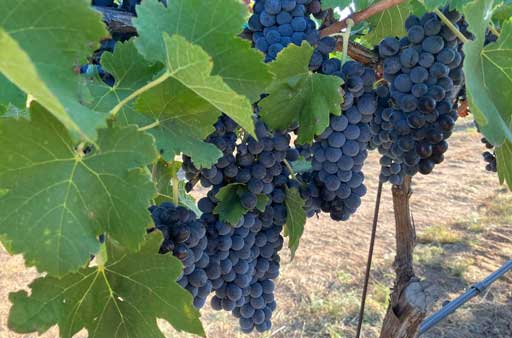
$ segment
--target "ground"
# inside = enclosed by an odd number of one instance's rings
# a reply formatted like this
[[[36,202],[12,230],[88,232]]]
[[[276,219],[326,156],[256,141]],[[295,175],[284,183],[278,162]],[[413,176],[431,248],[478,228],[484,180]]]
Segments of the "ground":
[[[432,175],[415,177],[413,181],[412,212],[418,235],[418,245],[415,251],[416,272],[425,284],[431,311],[439,309],[446,300],[453,299],[512,257],[512,195],[499,185],[496,175],[485,171],[481,154],[483,147],[471,122],[467,119],[458,123],[457,130],[450,140],[450,146],[445,162],[437,167]],[[364,199],[362,207],[350,221],[338,223],[325,216],[309,220],[300,247],[294,260],[290,261],[289,253],[283,249],[282,270],[277,285],[277,296],[278,307],[274,315],[272,332],[258,337],[300,338],[314,337],[353,338],[357,322],[357,316],[368,247],[377,184],[378,154],[371,154],[365,169],[369,194]],[[483,296],[473,300],[422,337],[431,338],[512,338],[512,272],[485,291]],[[363,338],[376,338],[387,306],[389,290],[394,278],[392,263],[394,256],[394,225],[390,187],[386,186],[383,196],[369,296],[363,331]],[[37,335],[17,335],[8,331],[6,323],[9,308],[8,293],[24,287],[37,275],[33,269],[24,269],[21,257],[10,257],[0,247],[0,259],[3,263],[0,272],[0,338],[31,338]],[[214,312],[207,306],[202,312],[204,326],[209,337],[220,338],[242,337],[235,318],[224,312]],[[166,324],[161,323],[167,337],[182,337]],[[45,338],[59,337],[55,328],[44,334]]]

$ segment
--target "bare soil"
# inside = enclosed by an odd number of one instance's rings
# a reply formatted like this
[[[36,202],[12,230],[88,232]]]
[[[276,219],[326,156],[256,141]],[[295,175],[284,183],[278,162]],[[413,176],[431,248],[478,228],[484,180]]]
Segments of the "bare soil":
[[[438,166],[432,175],[414,177],[412,203],[413,215],[420,242],[416,250],[417,274],[425,280],[431,311],[439,309],[444,301],[455,297],[512,257],[512,197],[499,184],[496,174],[486,172],[481,153],[484,148],[472,123],[468,119],[458,122],[457,130],[450,140],[445,162]],[[359,300],[366,261],[378,178],[378,154],[372,153],[368,159],[365,170],[368,193],[356,215],[347,222],[335,222],[325,215],[309,220],[296,258],[291,262],[288,251],[283,249],[282,270],[277,285],[277,309],[274,315],[272,331],[260,337],[354,337]],[[485,297],[476,299],[424,336],[428,338],[512,338],[512,273],[487,290]],[[394,222],[390,187],[387,185],[383,194],[372,279],[363,336],[367,338],[378,337],[381,321],[387,305],[388,293],[394,277],[392,267],[394,255]],[[0,272],[0,338],[36,338],[36,334],[18,335],[8,331],[6,322],[10,305],[7,294],[26,286],[38,274],[32,269],[25,269],[21,257],[9,257],[0,247],[0,259],[3,263]],[[204,325],[209,337],[222,338],[243,336],[238,329],[237,320],[227,313],[213,311],[207,306],[202,312]],[[180,337],[185,335],[176,333],[168,324],[161,323],[167,337]],[[54,328],[42,336],[48,338],[58,337],[58,330]]]

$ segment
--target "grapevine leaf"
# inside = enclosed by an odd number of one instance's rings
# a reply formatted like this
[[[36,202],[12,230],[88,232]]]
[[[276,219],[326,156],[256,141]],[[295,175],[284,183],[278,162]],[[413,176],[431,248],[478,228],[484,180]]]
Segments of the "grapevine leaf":
[[[11,104],[9,104],[4,114],[0,116],[2,118],[11,118],[18,119],[22,118],[29,119],[30,117],[28,110],[19,108]]]
[[[153,78],[163,67],[153,64],[145,60],[135,47],[132,39],[124,43],[118,42],[113,53],[107,52],[103,53],[101,60],[101,64],[104,70],[113,76],[115,80],[113,87],[109,86],[97,77],[88,83],[88,88],[92,99],[89,103],[94,110],[104,112],[108,112],[120,102],[138,89],[150,82]],[[121,110],[119,116],[123,115],[124,111],[129,110],[129,107]]]
[[[356,11],[360,11],[365,9],[372,5],[374,1],[372,0],[354,0],[353,2]]]
[[[443,7],[453,0],[421,0],[423,1],[418,1],[421,2],[423,4],[427,11],[431,11],[435,9]],[[457,1],[461,1],[461,0],[454,0]],[[462,1],[466,1],[467,0],[463,0]]]
[[[161,242],[161,236],[156,233],[149,236],[140,252],[132,253],[122,247],[107,241],[107,252],[109,259],[105,266],[86,267],[75,273],[69,274],[61,279],[50,276],[38,278],[30,284],[31,293],[29,297],[26,291],[11,293],[9,297],[13,305],[10,312],[8,324],[11,329],[19,333],[44,332],[54,325],[58,325],[62,338],[70,338],[83,329],[87,329],[89,338],[165,338],[157,324],[157,319],[165,319],[177,329],[204,336],[204,331],[199,319],[199,312],[192,306],[192,296],[175,282],[181,273],[182,267],[179,261],[171,255],[161,255],[157,253]]]
[[[149,60],[164,62],[166,57],[166,51],[161,38],[164,31],[170,35],[178,34],[184,37],[189,41],[200,46],[211,56],[214,66],[211,74],[221,76],[227,84],[236,92],[250,98],[251,102],[255,102],[271,80],[272,76],[263,60],[262,54],[255,49],[251,48],[251,42],[241,39],[237,36],[247,20],[247,8],[240,1],[232,0],[179,0],[169,1],[167,9],[157,0],[145,0],[137,9],[138,18],[133,21],[140,37],[136,43],[140,51]]]
[[[310,72],[308,65],[314,49],[307,43],[303,43],[300,47],[293,45],[287,47],[270,66],[272,71],[276,75],[276,79],[266,91],[269,95],[259,103],[261,117],[270,128],[284,130],[297,123],[299,124],[298,143],[310,143],[315,136],[323,132],[329,123],[329,114],[341,115],[341,104],[343,99],[339,92],[342,82],[341,78]]]
[[[500,146],[496,147],[496,152],[498,172],[500,181],[502,184],[506,182],[512,191],[512,142],[507,140]]]
[[[215,146],[202,141],[214,130],[213,125],[220,114],[210,103],[171,77],[159,85],[145,92],[136,102],[134,111],[133,105],[127,105],[119,113],[117,119],[118,125],[136,124],[141,127],[153,124],[157,122],[156,126],[148,130],[155,138],[162,157],[167,161],[172,161],[176,155],[182,152],[190,156],[196,165],[203,167],[209,167],[217,161],[221,154]],[[130,42],[117,44],[113,54],[105,53],[102,58],[102,67],[117,80],[112,88],[100,81],[93,82],[89,87],[92,95],[95,99],[94,108],[100,111],[108,111],[139,88],[153,80],[153,76],[162,68],[148,62],[138,52],[132,40]]]
[[[390,36],[401,36],[406,35],[404,24],[406,19],[410,14],[409,4],[404,3],[381,12],[369,18],[368,21],[370,28],[370,33],[364,37],[370,44],[376,45],[384,38]]]
[[[304,231],[304,227],[306,222],[306,214],[304,210],[305,201],[301,197],[299,192],[297,188],[286,188],[286,195],[285,204],[287,209],[286,232],[289,238],[288,246],[291,251],[292,258],[294,256],[297,249],[298,249],[301,237]]]
[[[410,14],[416,15],[416,16],[420,17],[425,14],[427,10],[426,9],[422,1],[420,0],[412,0],[408,1],[409,6]]]
[[[19,109],[25,107],[27,96],[0,73],[0,115],[6,113],[10,108],[12,106]]]
[[[510,111],[512,96],[512,23],[508,22],[503,26],[501,34],[497,41],[484,47],[485,36],[491,15],[493,0],[477,0],[464,7],[464,15],[475,36],[474,40],[467,42],[464,47],[465,56],[464,67],[464,72],[466,79],[466,87],[468,102],[482,132],[493,145],[500,145],[507,139],[512,142],[512,115]]]
[[[176,175],[181,166],[181,162],[177,161],[173,161],[172,163],[167,163],[161,160],[160,160],[154,169],[154,175],[156,175],[156,181],[158,193],[158,197],[156,199],[156,203],[159,204],[166,201],[173,202],[173,196],[171,179]],[[193,197],[185,192],[185,181],[179,181],[179,204],[195,212],[198,217],[201,215],[201,211],[199,210]]]
[[[438,7],[444,7],[444,5],[448,4],[450,8],[451,9],[455,9],[462,12],[464,7],[467,3],[471,2],[473,0],[451,0],[447,1],[443,1],[442,4],[443,5]],[[431,6],[431,10],[435,8]]]
[[[214,210],[214,213],[219,215],[220,220],[235,226],[249,210],[242,206],[241,199],[242,194],[248,191],[246,185],[238,183],[232,183],[221,188],[215,197],[218,201],[218,203]],[[269,198],[266,196],[261,194],[256,196],[258,197],[257,209],[262,210],[268,204]]]
[[[239,189],[243,189],[243,184],[230,184],[225,186],[219,190],[215,197],[218,201],[218,203],[214,210],[214,213],[218,214],[221,221],[227,222],[232,225],[236,225],[240,220],[240,219],[249,211],[242,206],[238,193]]]
[[[262,212],[264,212],[265,209],[269,201],[269,199],[266,195],[260,194],[258,195],[257,196],[257,202],[256,209]]]
[[[179,204],[191,210],[199,217],[203,214],[202,213],[198,207],[194,198],[186,192],[186,182],[181,180],[182,181],[179,181]]]
[[[182,152],[191,157],[196,166],[206,168],[211,167],[222,156],[222,152],[214,145],[203,141],[214,131],[213,125],[221,114],[205,100],[201,98],[181,84],[173,79],[169,79],[160,85],[148,91],[137,100],[135,107],[137,111],[142,112],[153,121],[158,121],[160,125],[148,131],[154,135],[163,158],[168,161],[173,160],[176,155]]]
[[[105,115],[91,110],[81,104],[79,94],[79,75],[72,70],[81,62],[85,62],[87,56],[92,54],[98,46],[101,39],[108,36],[100,14],[94,11],[86,1],[49,0],[45,1],[31,0],[20,1],[16,0],[1,0],[0,5],[0,49],[2,53],[0,60],[0,72],[21,90],[31,95],[61,121],[74,137],[81,137],[93,142],[97,137],[96,128],[105,125]]]
[[[291,163],[292,168],[295,173],[303,173],[308,172],[312,170],[312,165],[311,161],[308,161],[303,158],[300,158],[300,159]]]
[[[239,95],[226,85],[222,78],[217,75],[211,75],[212,65],[208,55],[201,47],[192,44],[179,35],[170,36],[164,31],[163,36],[164,44],[167,52],[166,59],[166,67],[164,71],[157,79],[153,80],[153,87],[157,87],[167,80],[171,79],[179,83],[172,86],[173,90],[177,90],[182,95],[192,95],[202,102],[208,103],[209,111],[205,112],[211,115],[213,110],[216,114],[223,112],[234,120],[242,127],[254,136],[254,124],[252,118],[252,106],[246,97]],[[205,108],[205,103],[196,105]]]
[[[122,128],[99,130],[98,149],[91,146],[90,153],[84,154],[70,138],[63,126],[38,103],[33,103],[31,110],[31,120],[21,119],[0,119],[0,156],[3,160],[0,166],[0,189],[7,189],[8,193],[0,198],[0,236],[10,242],[12,253],[23,253],[27,263],[56,276],[62,276],[68,272],[77,270],[87,262],[90,254],[94,254],[100,248],[96,236],[107,231],[115,239],[132,250],[137,250],[151,221],[147,208],[156,191],[151,179],[151,175],[140,169],[155,160],[157,156],[152,136],[140,132],[133,126]]]
[[[254,135],[254,124],[252,116],[253,112],[252,105],[246,97],[239,95],[226,85],[222,78],[217,75],[211,75],[212,65],[208,54],[198,46],[190,43],[182,37],[178,35],[171,37],[166,33],[163,33],[167,56],[166,66],[169,73],[172,77],[214,107],[229,116],[248,132]]]
[[[322,0],[321,5],[322,9],[325,10],[331,8],[335,8],[340,7],[338,8],[343,9],[352,4],[352,0]]]
[[[512,4],[508,3],[506,4],[501,4],[496,7],[493,13],[493,15],[492,19],[495,24],[501,27],[502,25],[512,17]]]

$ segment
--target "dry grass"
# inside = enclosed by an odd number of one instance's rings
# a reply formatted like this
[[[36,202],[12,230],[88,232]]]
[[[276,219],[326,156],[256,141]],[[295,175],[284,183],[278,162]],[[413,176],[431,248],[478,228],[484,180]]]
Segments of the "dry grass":
[[[418,245],[415,256],[418,275],[424,279],[432,310],[437,310],[445,299],[452,299],[512,256],[512,194],[505,194],[499,187],[496,175],[485,172],[481,154],[483,147],[470,122],[461,121],[451,140],[445,163],[437,167],[432,175],[414,178],[412,204],[415,223],[422,243]],[[369,194],[363,199],[363,206],[349,222],[336,223],[325,216],[309,220],[295,260],[290,262],[288,251],[283,250],[281,275],[278,281],[276,295],[278,307],[274,315],[272,332],[262,335],[254,334],[250,337],[303,338],[352,338],[357,324],[357,315],[368,247],[378,175],[378,156],[372,153],[365,169]],[[474,300],[424,337],[431,338],[512,338],[512,276],[493,285],[484,298]],[[383,195],[375,256],[364,328],[364,338],[376,338],[388,303],[388,289],[392,284],[394,276],[392,265],[394,254],[394,224],[390,191],[388,186]],[[20,257],[10,257],[0,249],[0,259],[3,263],[0,272],[0,338],[28,338],[36,335],[17,335],[7,331],[6,322],[9,307],[8,293],[24,287],[36,276],[35,270],[24,270]],[[209,337],[216,338],[243,337],[238,329],[236,320],[229,313],[212,311],[208,306],[202,312],[204,325]],[[186,337],[189,335],[178,334],[166,323],[161,324],[167,337]],[[43,337],[58,338],[58,331],[54,328]]]
[[[449,244],[454,244],[464,242],[461,234],[450,229],[443,225],[436,225],[425,229],[417,234],[417,241],[420,243],[426,243]]]

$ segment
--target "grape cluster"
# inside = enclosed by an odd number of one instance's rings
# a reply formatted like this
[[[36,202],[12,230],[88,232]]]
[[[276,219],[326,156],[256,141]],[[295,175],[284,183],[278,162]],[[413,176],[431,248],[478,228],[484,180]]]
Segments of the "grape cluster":
[[[308,183],[301,191],[302,196],[306,201],[306,210],[309,217],[320,211],[328,212],[334,220],[348,220],[361,204],[361,197],[365,195],[367,190],[364,184],[363,164],[368,154],[367,149],[371,136],[369,124],[377,107],[377,103],[373,89],[375,78],[373,71],[354,61],[348,61],[336,73],[345,80],[344,93],[343,114],[339,116],[331,115],[329,126],[320,136],[316,137],[311,149],[312,153],[312,172],[303,174],[302,179]]]
[[[160,248],[160,254],[171,253],[183,263],[184,269],[181,276],[178,280],[178,284],[190,292],[194,298],[193,303],[195,307],[200,308],[205,304],[207,297],[211,291],[212,287],[211,281],[208,280],[206,271],[209,261],[209,257],[205,250],[208,243],[204,223],[198,220],[193,212],[181,206],[176,206],[169,202],[165,202],[158,206],[152,206],[150,209],[155,226],[154,230],[158,230],[163,234],[164,240]]]
[[[202,186],[210,189],[205,197],[199,200],[198,207],[203,213],[200,219],[206,224],[208,243],[206,251],[209,258],[206,274],[215,294],[211,301],[213,309],[231,311],[240,321],[241,329],[245,332],[250,332],[255,329],[262,332],[270,329],[272,312],[276,308],[273,279],[279,275],[280,261],[278,253],[283,246],[282,227],[286,221],[287,212],[284,203],[290,174],[283,162],[286,158],[293,160],[298,158],[298,151],[289,147],[290,137],[287,133],[269,131],[263,122],[256,120],[255,129],[257,140],[251,136],[247,136],[237,143],[236,124],[226,116],[222,116],[215,125],[215,131],[206,140],[216,146],[223,152],[223,156],[211,169],[197,169],[189,158],[185,157],[183,167],[192,189],[194,180],[200,182]],[[244,188],[239,194],[240,202],[247,212],[240,222],[233,226],[221,221],[214,211],[218,203],[216,196],[220,189],[232,183],[243,184]],[[258,196],[262,194],[268,196],[268,202],[263,211],[256,209]]]
[[[400,185],[406,175],[412,176],[418,172],[425,174],[431,173],[435,165],[441,163],[448,148],[447,140],[451,134],[458,115],[453,104],[456,94],[454,85],[462,85],[464,80],[462,69],[463,56],[460,42],[452,31],[440,21],[434,13],[427,13],[421,18],[411,16],[407,18],[405,25],[408,35],[402,39],[386,38],[378,45],[379,53],[383,60],[384,78],[390,83],[389,87],[379,87],[379,102],[384,104],[374,118],[371,125],[373,147],[377,147],[382,155],[381,162],[382,167],[380,180],[384,182],[388,181],[393,184]],[[457,12],[445,10],[445,14],[456,26],[462,17]]]
[[[316,24],[309,16],[312,14],[319,18],[325,15],[325,11],[321,11],[320,0],[256,0],[253,7],[254,14],[249,18],[248,26],[252,34],[252,39],[255,47],[266,55],[266,62],[274,60],[279,52],[291,43],[301,46],[302,41],[306,40],[312,45],[316,44],[319,38],[319,34],[316,28]]]

